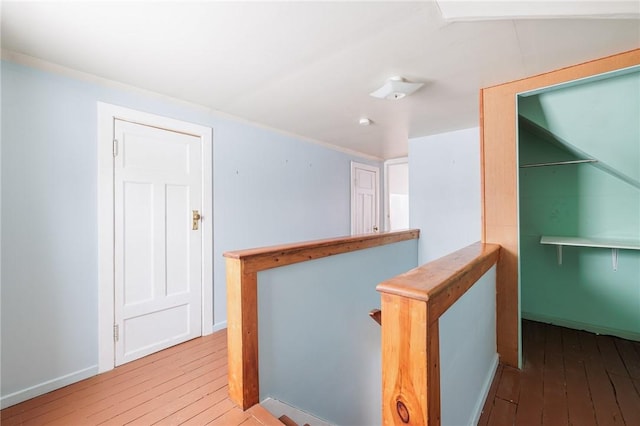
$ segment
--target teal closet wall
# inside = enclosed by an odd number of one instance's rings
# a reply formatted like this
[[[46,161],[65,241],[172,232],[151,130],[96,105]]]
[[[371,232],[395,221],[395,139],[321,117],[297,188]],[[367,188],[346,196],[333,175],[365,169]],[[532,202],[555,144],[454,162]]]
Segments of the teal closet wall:
[[[530,131],[521,126],[519,134],[519,160],[521,164],[577,159],[576,151],[602,160],[606,167],[584,164],[519,169],[520,254],[521,310],[523,317],[587,330],[640,340],[640,250],[619,250],[617,272],[612,269],[611,249],[564,246],[563,265],[558,265],[555,246],[540,245],[541,235],[640,239],[640,189],[636,183],[640,174],[640,73],[636,72],[519,99],[519,113],[562,139],[566,145],[551,142],[537,132]]]
[[[521,97],[519,101],[519,113],[563,139],[566,145],[583,152],[587,155],[598,159],[617,173],[633,179],[636,183],[640,182],[640,70],[603,79],[575,84],[565,88],[546,91],[535,96]]]

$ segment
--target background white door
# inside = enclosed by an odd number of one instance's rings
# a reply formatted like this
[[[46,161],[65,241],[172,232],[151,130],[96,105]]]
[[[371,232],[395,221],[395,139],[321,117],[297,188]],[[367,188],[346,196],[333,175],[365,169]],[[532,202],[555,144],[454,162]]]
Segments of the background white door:
[[[193,230],[193,210],[201,211],[201,178],[202,172],[200,139],[195,136],[115,119],[114,134],[114,316],[117,329],[115,344],[115,365],[122,364],[201,335],[202,326],[201,311],[201,273],[202,251],[200,222],[197,230]]]
[[[379,181],[379,168],[359,163],[351,162],[351,210],[352,214],[351,223],[351,233],[356,234],[379,232],[379,212],[380,208]]]
[[[385,172],[384,176],[385,186],[385,231],[392,231],[404,229],[409,229],[409,190],[408,186],[409,178],[408,158],[402,158],[385,161]]]

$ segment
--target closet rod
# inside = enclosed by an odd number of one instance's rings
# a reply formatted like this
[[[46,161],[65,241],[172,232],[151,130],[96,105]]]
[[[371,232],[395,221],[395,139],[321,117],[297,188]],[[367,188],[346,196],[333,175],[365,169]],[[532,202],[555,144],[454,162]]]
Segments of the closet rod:
[[[585,159],[583,160],[578,160],[564,161],[556,162],[538,163],[521,165],[519,166],[520,168],[543,167],[547,166],[566,165],[573,164],[590,163],[594,163],[598,161],[599,160],[593,159]]]

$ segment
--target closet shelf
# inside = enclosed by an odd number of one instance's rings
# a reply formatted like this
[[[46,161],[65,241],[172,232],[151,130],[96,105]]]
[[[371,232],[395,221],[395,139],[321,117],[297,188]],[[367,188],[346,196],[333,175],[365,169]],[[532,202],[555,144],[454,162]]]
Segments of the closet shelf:
[[[629,239],[596,238],[566,237],[562,236],[542,236],[539,244],[567,246],[590,247],[617,249],[640,250],[640,240],[636,241]]]
[[[558,265],[562,265],[562,246],[568,246],[585,247],[606,248],[611,249],[612,257],[612,267],[615,272],[618,268],[618,249],[633,250],[640,250],[640,240],[604,238],[585,238],[575,237],[553,236],[542,236],[540,240],[540,244],[547,245],[555,245],[557,248],[557,257]]]

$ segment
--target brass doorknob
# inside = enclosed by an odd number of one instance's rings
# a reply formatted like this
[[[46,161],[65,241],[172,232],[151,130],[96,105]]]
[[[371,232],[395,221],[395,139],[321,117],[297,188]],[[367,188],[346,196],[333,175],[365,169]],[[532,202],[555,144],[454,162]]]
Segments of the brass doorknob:
[[[198,230],[198,225],[200,218],[201,220],[201,215],[200,215],[198,210],[193,210],[192,213],[192,221],[193,219],[192,225],[192,229],[194,230]]]

